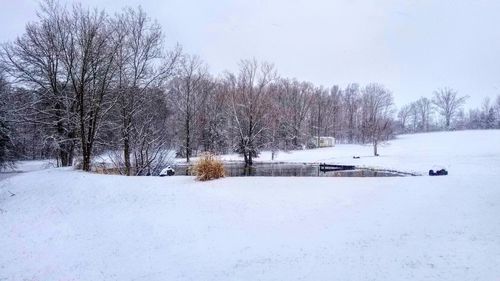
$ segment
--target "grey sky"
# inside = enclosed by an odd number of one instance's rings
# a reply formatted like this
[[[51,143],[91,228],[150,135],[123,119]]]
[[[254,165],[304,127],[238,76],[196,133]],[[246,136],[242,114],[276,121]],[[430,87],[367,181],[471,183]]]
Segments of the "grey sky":
[[[500,93],[500,1],[400,0],[361,1],[357,0],[314,1],[298,0],[240,0],[236,1],[222,0],[213,1],[175,0],[158,1],[146,0],[86,0],[82,4],[104,8],[109,12],[117,11],[125,5],[132,6],[141,5],[146,12],[161,23],[171,45],[178,41],[187,52],[201,56],[209,65],[212,73],[216,74],[226,70],[235,70],[240,59],[254,57],[274,63],[282,76],[293,77],[326,86],[337,84],[343,87],[350,82],[365,84],[369,82],[381,82],[393,91],[398,106],[422,96],[430,96],[436,88],[447,86],[457,89],[461,94],[472,96],[468,104],[477,107],[485,96],[493,97]],[[38,4],[36,0],[0,0],[0,42],[9,41],[22,33],[26,22],[35,18],[35,10]]]

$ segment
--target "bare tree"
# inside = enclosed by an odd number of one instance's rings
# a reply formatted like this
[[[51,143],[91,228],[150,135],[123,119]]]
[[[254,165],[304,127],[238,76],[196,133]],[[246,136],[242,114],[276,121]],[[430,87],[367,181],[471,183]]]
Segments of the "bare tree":
[[[0,64],[0,172],[4,169],[9,167],[13,167],[15,158],[15,153],[13,144],[12,139],[12,133],[13,131],[9,123],[11,116],[11,111],[7,103],[11,94],[11,90],[9,86],[7,81],[4,76],[2,67]]]
[[[165,164],[169,162],[173,156],[171,153],[173,135],[170,131],[171,125],[170,120],[173,113],[168,107],[166,97],[164,91],[154,87],[142,92],[146,98],[143,104],[145,110],[138,111],[134,118],[135,120],[132,125],[132,134],[135,140],[133,144],[132,151],[134,161],[135,175],[147,175],[158,174]]]
[[[312,137],[316,138],[316,146],[319,146],[321,136],[323,136],[325,129],[327,125],[325,121],[325,116],[327,116],[328,102],[328,90],[322,87],[316,87],[314,91],[313,101],[313,105],[311,110],[310,125],[310,132]]]
[[[443,117],[444,121],[444,126],[446,130],[450,129],[450,125],[453,118],[457,113],[463,105],[468,97],[467,96],[459,97],[457,91],[450,88],[444,88],[438,90],[434,92],[434,96],[432,102],[436,107],[439,113]]]
[[[287,136],[285,137],[290,140],[293,148],[297,148],[305,141],[304,137],[309,136],[304,130],[304,126],[313,103],[313,87],[311,83],[302,82],[302,83],[295,80],[285,79],[280,79],[278,83],[278,92],[282,95],[281,99],[279,112],[284,115],[282,120],[284,124]]]
[[[266,63],[259,63],[255,60],[243,60],[240,64],[240,70],[238,76],[227,74],[227,80],[230,86],[230,108],[237,140],[237,146],[236,151],[243,155],[246,165],[253,165],[253,158],[258,156],[258,153],[264,142],[261,138],[264,131],[268,125],[266,119],[269,112],[269,97],[267,94],[269,84],[276,79],[276,75],[273,65]]]
[[[181,58],[177,73],[171,83],[170,90],[172,97],[172,102],[176,105],[177,115],[181,124],[182,129],[180,134],[182,135],[182,153],[186,159],[186,162],[189,162],[193,151],[193,143],[195,132],[198,128],[196,123],[206,96],[206,88],[209,77],[206,66],[199,57],[186,55]]]
[[[354,143],[357,132],[358,123],[357,118],[359,111],[360,103],[361,105],[360,98],[360,88],[358,84],[354,83],[347,86],[344,91],[343,98],[343,104],[345,116],[344,118],[346,121],[346,129],[347,139],[349,143]]]
[[[399,124],[401,127],[401,131],[406,133],[408,130],[407,126],[411,115],[412,109],[412,105],[406,105],[402,107],[401,108],[398,113],[398,118]]]
[[[491,129],[495,128],[496,119],[496,115],[494,106],[491,105],[491,101],[489,97],[486,97],[483,101],[480,111],[480,128],[483,129]]]
[[[287,136],[286,137],[287,131],[285,127],[287,123],[286,120],[287,117],[285,107],[283,107],[283,100],[284,96],[278,84],[271,84],[268,94],[271,96],[272,101],[270,104],[270,109],[269,113],[267,117],[267,127],[265,131],[265,137],[266,141],[265,145],[266,149],[271,149],[271,160],[274,160],[278,152],[282,147],[287,147],[282,143],[285,142],[286,144]],[[296,140],[296,138],[292,138],[292,140]]]
[[[415,107],[416,113],[419,117],[420,121],[420,131],[428,132],[430,123],[431,115],[433,110],[432,103],[428,98],[423,97],[414,102],[413,106]]]
[[[62,166],[72,166],[76,136],[75,115],[76,102],[73,91],[68,86],[69,77],[67,71],[64,67],[62,53],[63,42],[67,39],[67,34],[63,31],[64,19],[67,15],[65,8],[54,1],[47,0],[41,3],[41,8],[38,14],[38,21],[28,24],[24,34],[12,43],[4,45],[1,54],[1,59],[5,64],[7,71],[17,84],[21,84],[35,88],[36,97],[31,103],[23,106],[32,110],[26,111],[22,118],[25,123],[36,123],[49,129],[49,135],[53,136],[58,152],[58,158]],[[50,131],[54,131],[53,135]]]
[[[344,127],[342,109],[343,109],[342,102],[342,92],[339,86],[335,85],[330,88],[329,93],[327,100],[326,118],[325,123],[326,124],[325,129],[325,135],[335,137],[336,139],[339,138]]]
[[[109,19],[103,11],[85,9],[80,5],[75,5],[72,11],[64,20],[64,25],[62,25],[61,32],[67,35],[62,44],[62,53],[63,61],[68,77],[71,88],[75,95],[78,120],[77,124],[82,154],[82,170],[90,171],[93,148],[104,117],[115,104],[110,94],[114,75],[116,70],[116,60],[117,46],[112,39],[115,30],[109,25]]]
[[[363,99],[364,123],[367,125],[363,128],[366,130],[366,135],[370,138],[374,148],[374,156],[378,156],[378,143],[385,138],[387,138],[391,128],[393,99],[392,93],[380,84],[372,83],[363,88]]]
[[[495,102],[495,104],[493,106],[495,113],[496,119],[497,121],[496,128],[500,128],[500,95],[497,95]]]
[[[201,132],[199,135],[199,142],[203,147],[203,151],[208,151],[214,153],[227,153],[230,146],[230,137],[228,134],[228,130],[230,119],[228,112],[228,100],[227,102],[228,91],[226,86],[221,80],[206,79],[203,89],[204,101],[198,117],[198,122]]]
[[[119,127],[123,149],[125,174],[130,176],[132,166],[130,158],[132,142],[136,141],[132,135],[132,129],[140,110],[150,110],[143,105],[148,96],[144,94],[151,87],[159,84],[171,75],[177,62],[180,52],[179,47],[165,55],[163,48],[163,38],[160,25],[156,22],[152,22],[140,8],[136,10],[128,8],[113,21],[114,33],[114,44],[118,45],[115,60],[117,65],[116,84],[118,113],[120,117]]]

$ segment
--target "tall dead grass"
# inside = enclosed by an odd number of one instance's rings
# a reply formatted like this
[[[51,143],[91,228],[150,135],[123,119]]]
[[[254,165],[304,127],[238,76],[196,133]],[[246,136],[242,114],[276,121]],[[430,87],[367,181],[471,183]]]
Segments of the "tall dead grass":
[[[196,177],[196,179],[200,181],[204,181],[221,178],[225,176],[225,170],[223,164],[214,154],[208,153],[203,153],[200,157],[198,161],[196,162],[192,168],[192,172]]]

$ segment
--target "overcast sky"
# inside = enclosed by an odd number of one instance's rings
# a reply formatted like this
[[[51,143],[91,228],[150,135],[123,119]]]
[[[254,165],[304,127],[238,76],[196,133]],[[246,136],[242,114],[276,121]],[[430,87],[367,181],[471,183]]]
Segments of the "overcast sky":
[[[258,59],[273,62],[281,75],[309,81],[319,85],[330,86],[336,84],[343,87],[352,82],[363,84],[370,82],[380,82],[393,91],[398,106],[422,96],[430,97],[435,89],[446,86],[454,88],[461,94],[470,96],[469,105],[478,106],[486,96],[494,97],[500,93],[500,1],[402,0],[361,1],[357,0],[235,0],[196,1],[192,0],[85,0],[83,4],[103,8],[112,13],[121,9],[124,5],[135,6],[141,5],[148,14],[160,22],[171,45],[179,41],[186,52],[199,55],[209,64],[212,73],[217,74],[225,70],[235,70],[240,59],[254,57]],[[0,0],[0,42],[10,41],[23,32],[25,22],[36,19],[35,12],[38,5],[36,0]]]

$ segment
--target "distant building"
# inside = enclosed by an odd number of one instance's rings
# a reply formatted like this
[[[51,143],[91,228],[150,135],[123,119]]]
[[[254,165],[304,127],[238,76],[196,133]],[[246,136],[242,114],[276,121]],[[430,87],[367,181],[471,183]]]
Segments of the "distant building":
[[[312,140],[312,141],[316,146],[317,147],[331,147],[335,146],[335,139],[334,137],[330,137],[322,136],[320,137],[314,137]]]

